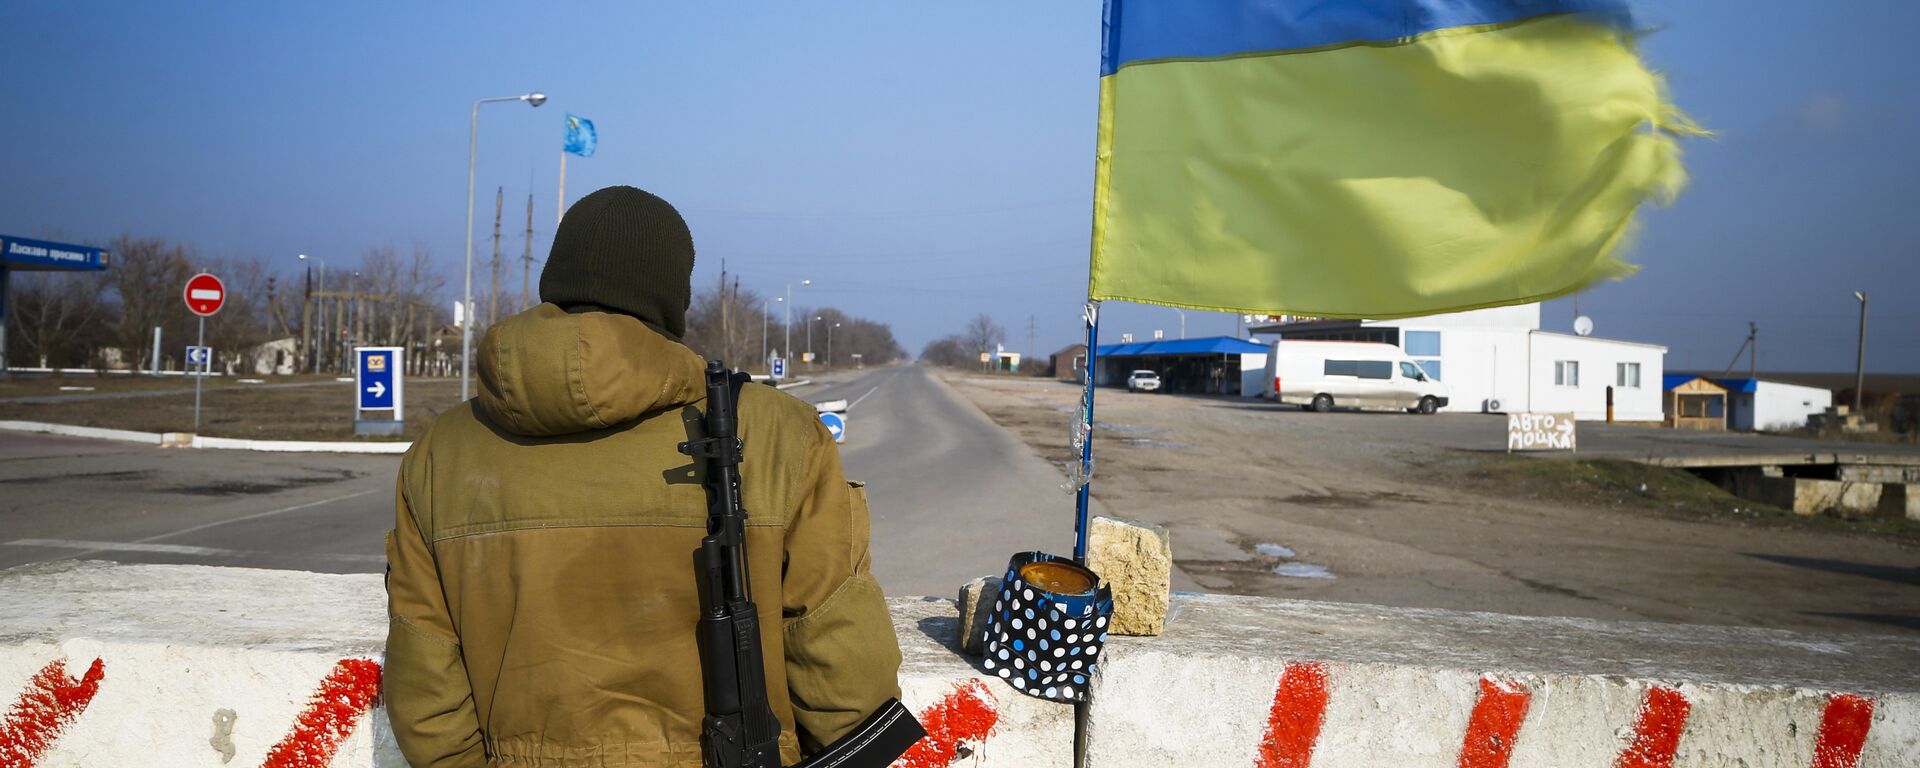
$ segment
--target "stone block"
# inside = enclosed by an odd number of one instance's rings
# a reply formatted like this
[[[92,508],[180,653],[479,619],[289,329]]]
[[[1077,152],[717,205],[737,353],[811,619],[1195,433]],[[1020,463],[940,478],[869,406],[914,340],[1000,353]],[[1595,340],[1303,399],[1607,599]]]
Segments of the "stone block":
[[[1169,532],[1162,526],[1097,517],[1090,522],[1087,565],[1111,586],[1115,607],[1109,630],[1112,634],[1150,636],[1164,631],[1171,590],[1172,557]]]
[[[961,587],[957,603],[959,612],[958,633],[957,643],[964,654],[971,656],[980,656],[983,651],[983,635],[995,598],[1004,580],[996,575],[977,578]]]

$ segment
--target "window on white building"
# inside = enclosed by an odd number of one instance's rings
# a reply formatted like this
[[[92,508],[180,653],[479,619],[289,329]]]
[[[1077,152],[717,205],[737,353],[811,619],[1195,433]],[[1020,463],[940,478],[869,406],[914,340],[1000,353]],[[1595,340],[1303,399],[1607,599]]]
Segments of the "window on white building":
[[[1622,388],[1631,388],[1638,389],[1641,385],[1641,368],[1640,363],[1617,363],[1616,386]]]
[[[1426,373],[1431,379],[1440,380],[1441,356],[1442,352],[1441,341],[1441,333],[1436,331],[1407,331],[1404,335],[1404,349]]]
[[[1555,386],[1579,387],[1579,361],[1556,361],[1555,366]]]

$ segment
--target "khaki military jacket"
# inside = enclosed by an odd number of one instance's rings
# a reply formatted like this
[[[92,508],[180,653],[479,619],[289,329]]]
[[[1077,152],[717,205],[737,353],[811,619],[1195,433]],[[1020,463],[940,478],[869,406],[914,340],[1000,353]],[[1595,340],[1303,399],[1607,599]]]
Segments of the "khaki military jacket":
[[[384,693],[396,740],[413,766],[697,766],[703,698],[694,632],[698,616],[693,554],[704,534],[707,504],[699,467],[676,447],[698,431],[705,384],[702,358],[630,317],[601,313],[570,314],[545,304],[496,324],[481,346],[479,397],[442,414],[402,460],[395,527],[387,541],[390,622]],[[770,387],[747,385],[739,402],[751,579],[762,623],[767,689],[783,728],[781,751],[787,764],[849,730],[898,690],[899,647],[879,587],[869,573],[869,520],[863,489],[844,478],[836,446],[809,405]]]

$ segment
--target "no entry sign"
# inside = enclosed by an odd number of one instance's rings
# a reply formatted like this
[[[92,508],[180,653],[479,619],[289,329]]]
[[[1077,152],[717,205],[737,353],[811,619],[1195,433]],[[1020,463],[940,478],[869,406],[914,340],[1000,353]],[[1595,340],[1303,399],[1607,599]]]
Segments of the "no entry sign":
[[[201,317],[211,316],[218,312],[224,304],[226,293],[223,283],[216,277],[207,273],[201,273],[190,278],[185,287],[184,297],[189,310]]]

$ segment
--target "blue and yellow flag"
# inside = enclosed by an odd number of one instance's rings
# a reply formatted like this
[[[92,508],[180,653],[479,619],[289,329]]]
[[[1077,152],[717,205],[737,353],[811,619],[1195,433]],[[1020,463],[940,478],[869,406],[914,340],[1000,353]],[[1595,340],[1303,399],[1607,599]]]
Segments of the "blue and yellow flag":
[[[597,147],[597,134],[591,120],[568,113],[565,117],[565,135],[563,151],[584,157],[592,157]]]
[[[1106,0],[1090,297],[1234,312],[1385,318],[1539,301],[1632,271],[1617,255],[1643,200],[1671,198],[1685,181],[1675,136],[1700,132],[1666,100],[1662,81],[1638,59],[1624,2],[1604,0]]]

